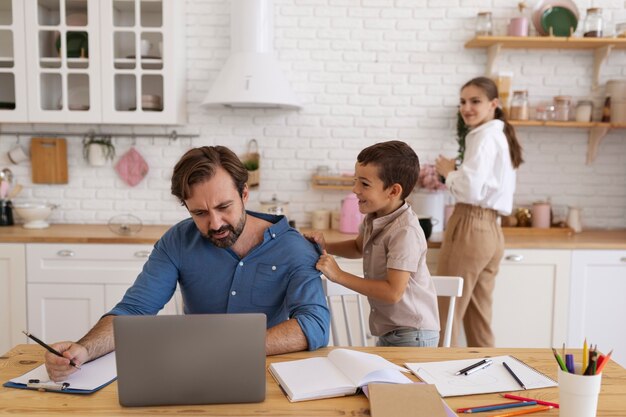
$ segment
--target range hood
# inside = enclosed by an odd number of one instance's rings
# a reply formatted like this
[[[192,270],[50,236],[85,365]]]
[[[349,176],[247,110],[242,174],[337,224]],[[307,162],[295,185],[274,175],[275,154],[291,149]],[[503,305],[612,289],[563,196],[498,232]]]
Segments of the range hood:
[[[224,106],[229,107],[239,107],[299,109],[301,107],[298,100],[291,90],[289,83],[282,71],[273,53],[273,5],[272,0],[231,0],[231,54],[202,103],[204,107]]]

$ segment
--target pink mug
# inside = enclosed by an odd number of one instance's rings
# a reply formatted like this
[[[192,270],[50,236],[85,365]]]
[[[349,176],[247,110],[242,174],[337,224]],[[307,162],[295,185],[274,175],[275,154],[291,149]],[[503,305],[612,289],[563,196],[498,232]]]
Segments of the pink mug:
[[[518,36],[522,37],[524,36],[528,36],[529,26],[528,20],[524,17],[520,17],[511,19],[508,28],[508,36]]]

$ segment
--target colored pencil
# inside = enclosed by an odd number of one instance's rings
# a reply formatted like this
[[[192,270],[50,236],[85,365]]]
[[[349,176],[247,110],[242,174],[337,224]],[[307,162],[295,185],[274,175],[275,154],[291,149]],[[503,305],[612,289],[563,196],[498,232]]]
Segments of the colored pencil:
[[[584,340],[583,348],[582,363],[581,374],[584,374],[584,372],[588,366],[589,352],[588,346],[586,338]]]
[[[533,405],[536,405],[536,401],[532,401],[530,402],[520,402],[497,405],[478,407],[472,408],[465,411],[462,413],[477,413],[482,412],[493,411],[503,409],[514,408]]]
[[[600,373],[602,373],[601,372],[605,366],[609,361],[613,351],[612,349],[606,356],[602,362],[598,364],[596,371],[596,375]]]
[[[558,363],[558,364],[563,371],[567,372],[567,369],[561,358],[555,348],[552,348],[554,356]]]
[[[536,404],[536,400],[523,400],[525,401],[509,402],[504,403],[490,404],[484,405],[471,407],[457,408],[455,412],[460,413],[467,411],[465,410],[469,410],[480,407],[488,407],[504,405],[509,404],[516,404],[522,402],[534,401]]]
[[[573,354],[566,354],[565,359],[565,361],[566,367],[569,373],[575,373],[574,358]]]
[[[544,405],[548,405],[553,407],[554,408],[559,408],[559,404],[558,403],[550,402],[542,400],[525,397],[520,396],[506,393],[508,394],[506,394],[501,395],[505,398],[517,400],[522,401],[535,401],[538,403],[536,404]]]
[[[493,417],[510,417],[527,414],[543,411],[548,410],[554,408],[551,406],[540,406],[529,409],[522,410],[501,414],[490,416]]]

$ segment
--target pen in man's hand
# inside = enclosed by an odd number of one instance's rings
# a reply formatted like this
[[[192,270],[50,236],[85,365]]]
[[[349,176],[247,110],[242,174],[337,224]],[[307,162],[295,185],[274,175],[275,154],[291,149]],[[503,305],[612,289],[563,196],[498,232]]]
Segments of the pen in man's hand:
[[[478,370],[483,369],[492,364],[492,360],[488,359],[484,359],[463,369],[462,369],[455,373],[455,375],[459,375],[463,374],[468,375]]]
[[[22,331],[26,336],[40,345],[50,352],[60,357],[66,358],[62,355],[62,354],[41,340],[29,333],[25,331]],[[78,369],[80,369],[71,359],[70,361],[70,365]]]

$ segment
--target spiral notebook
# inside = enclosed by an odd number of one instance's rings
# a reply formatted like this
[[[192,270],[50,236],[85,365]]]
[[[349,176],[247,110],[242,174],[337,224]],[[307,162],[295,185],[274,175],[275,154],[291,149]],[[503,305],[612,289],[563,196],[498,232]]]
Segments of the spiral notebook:
[[[491,365],[469,375],[455,375],[458,371],[486,358],[476,358],[459,360],[417,363],[405,363],[405,366],[424,382],[435,385],[439,393],[443,397],[458,396],[523,390],[518,383],[503,365],[505,361],[515,374],[524,384],[527,390],[541,388],[554,387],[558,385],[556,381],[514,357],[509,355],[488,358],[493,361]]]

